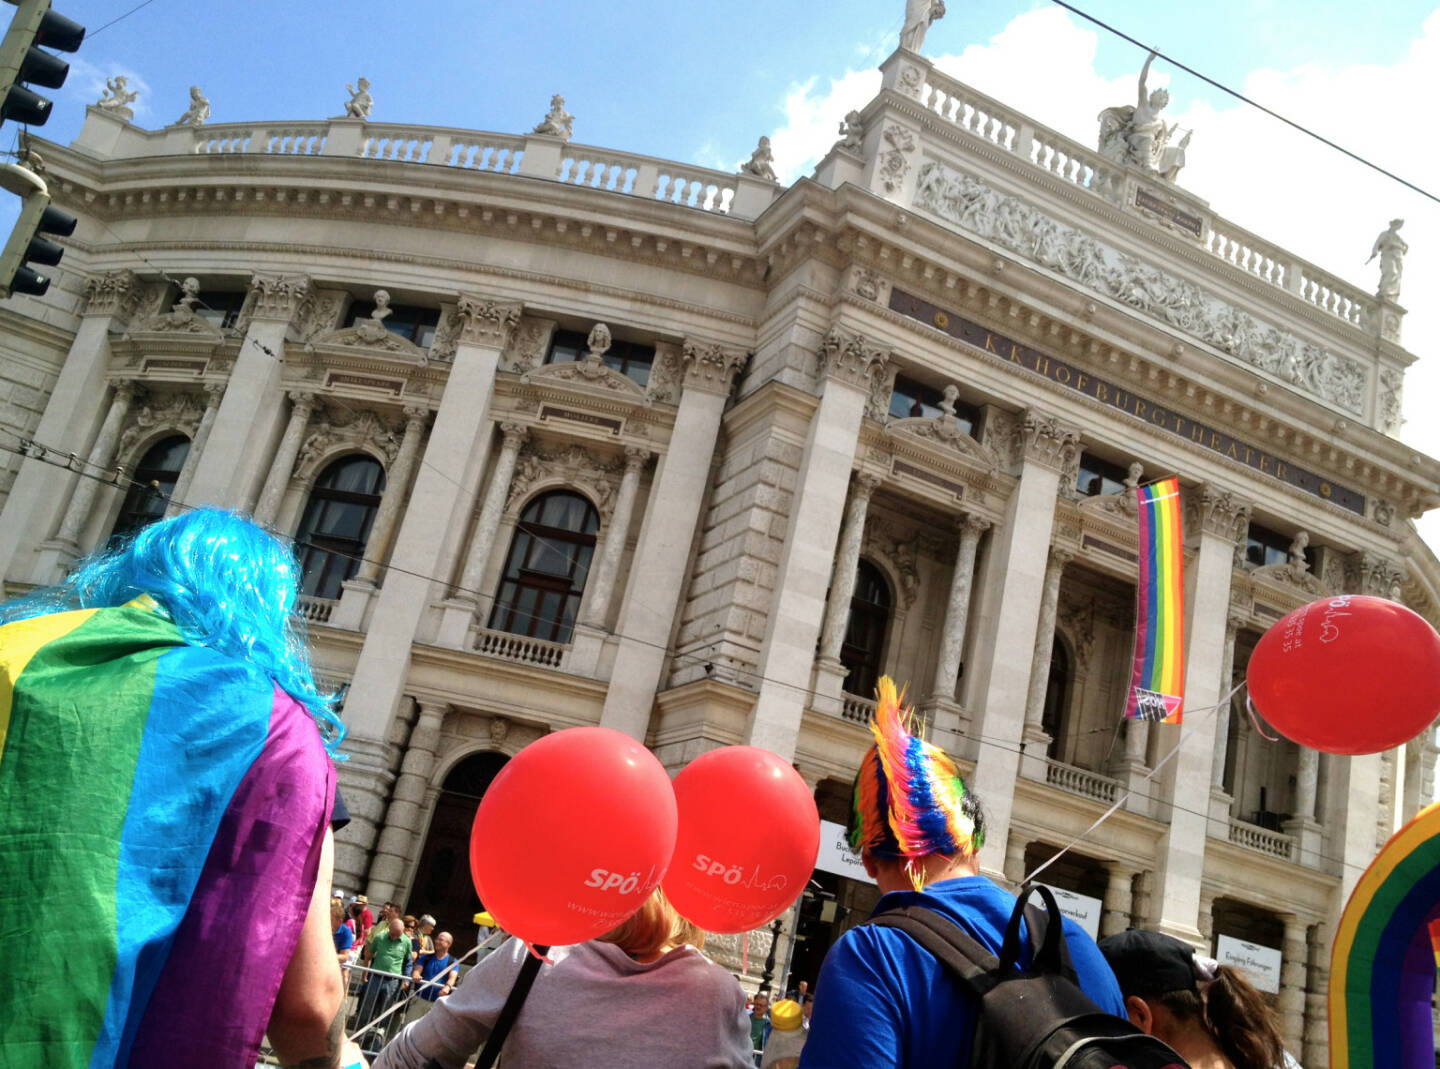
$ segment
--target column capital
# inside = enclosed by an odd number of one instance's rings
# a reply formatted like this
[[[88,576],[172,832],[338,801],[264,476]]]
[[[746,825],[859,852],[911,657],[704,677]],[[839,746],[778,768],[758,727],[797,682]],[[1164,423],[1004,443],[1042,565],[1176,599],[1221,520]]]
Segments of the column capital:
[[[303,390],[290,390],[286,395],[296,410],[302,410],[307,414],[314,409],[316,402],[316,396],[313,391]],[[207,386],[207,390],[212,388]]]
[[[1399,601],[1405,570],[1397,563],[1384,557],[1362,550],[1350,554],[1344,562],[1346,592],[1371,595]]]
[[[963,513],[955,519],[955,525],[963,537],[968,537],[977,539],[993,526],[991,521],[974,513]]]
[[[111,404],[118,402],[128,406],[143,389],[134,379],[119,379],[112,382],[114,397]]]
[[[626,472],[639,471],[648,462],[652,455],[650,450],[640,446],[630,445],[625,447],[624,453],[626,460],[625,464]]]
[[[1047,561],[1048,567],[1059,572],[1076,557],[1074,552],[1064,548],[1052,545],[1049,550]]]
[[[417,714],[417,721],[424,720],[442,721],[450,708],[449,703],[434,699],[416,698]]]
[[[883,477],[870,472],[857,471],[853,479],[855,496],[868,499],[883,481]]]
[[[1187,527],[1211,535],[1239,544],[1247,534],[1252,505],[1231,492],[1208,482],[1183,493]]]
[[[127,269],[107,272],[88,277],[83,285],[87,304],[83,314],[127,317],[134,311],[139,299],[139,278],[134,272]]]
[[[1227,616],[1225,642],[1233,643],[1239,630],[1245,626],[1248,621],[1248,615],[1232,610]]]
[[[458,342],[504,351],[508,347],[513,331],[521,320],[522,306],[519,302],[503,302],[467,294],[459,294],[455,313],[459,320]]]
[[[888,353],[858,334],[835,327],[828,332],[822,342],[819,357],[819,375],[822,380],[834,379],[856,387],[868,389],[871,379],[882,372],[888,360]]]
[[[402,411],[407,421],[407,431],[410,424],[415,423],[422,425],[428,419],[430,412],[428,405],[420,404],[408,404],[403,407]]]
[[[522,423],[510,421],[500,423],[500,429],[502,433],[504,446],[512,446],[518,449],[528,436],[529,432],[529,425]]]
[[[725,348],[716,344],[687,339],[683,344],[682,355],[684,370],[684,388],[725,395],[729,393],[735,376],[743,366],[748,357],[744,351]]]
[[[251,276],[248,320],[269,320],[289,323],[311,292],[311,281],[307,275],[271,275],[256,273]]]
[[[1079,431],[1062,423],[1054,417],[1035,409],[1027,409],[1020,418],[1019,429],[1023,460],[1033,462],[1061,474],[1076,461],[1079,453]]]

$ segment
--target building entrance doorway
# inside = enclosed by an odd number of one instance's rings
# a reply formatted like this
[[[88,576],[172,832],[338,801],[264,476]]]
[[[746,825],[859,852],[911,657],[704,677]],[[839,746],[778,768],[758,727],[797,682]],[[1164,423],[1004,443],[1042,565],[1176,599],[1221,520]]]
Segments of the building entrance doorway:
[[[463,954],[475,945],[477,930],[472,917],[484,908],[472,881],[469,858],[471,830],[479,803],[490,784],[509,758],[498,752],[483,752],[464,758],[446,777],[427,834],[406,908],[415,915],[429,913],[437,919],[437,930],[450,931],[454,937],[453,953]]]

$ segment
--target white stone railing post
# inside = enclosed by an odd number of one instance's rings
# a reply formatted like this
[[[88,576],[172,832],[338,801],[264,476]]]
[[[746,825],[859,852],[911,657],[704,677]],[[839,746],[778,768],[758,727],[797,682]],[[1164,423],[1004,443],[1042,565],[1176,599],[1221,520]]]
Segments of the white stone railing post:
[[[285,431],[266,477],[254,514],[255,521],[263,526],[272,526],[276,519],[281,501],[291,478],[309,420],[315,407],[315,394],[304,391],[291,391],[288,395],[292,407]]]

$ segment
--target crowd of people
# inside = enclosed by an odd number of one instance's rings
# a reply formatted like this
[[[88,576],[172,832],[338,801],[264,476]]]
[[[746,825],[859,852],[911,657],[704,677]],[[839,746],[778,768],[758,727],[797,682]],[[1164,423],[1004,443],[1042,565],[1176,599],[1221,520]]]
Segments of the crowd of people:
[[[847,930],[825,956],[813,995],[803,982],[774,1005],[704,955],[705,933],[677,912],[658,887],[634,916],[594,941],[550,948],[542,966],[523,968],[534,949],[512,937],[461,976],[450,933],[388,901],[375,918],[365,897],[332,892],[333,832],[347,820],[331,757],[343,732],[330,697],[318,691],[297,629],[295,561],[287,548],[240,516],[204,509],[154,524],[78,569],[63,585],[0,605],[0,701],[8,702],[8,734],[0,733],[0,857],[9,885],[0,897],[0,927],[28,931],[29,919],[5,918],[16,904],[43,903],[48,928],[68,949],[44,984],[15,969],[0,975],[0,1000],[8,1009],[7,1053],[24,1064],[253,1068],[265,1035],[282,1065],[335,1069],[368,1061],[346,1031],[368,1038],[376,1069],[459,1069],[497,1032],[506,1069],[672,1065],[720,1069],[967,1065],[983,1010],[939,957],[898,927],[867,922]],[[849,841],[883,893],[876,914],[898,911],[942,918],[989,954],[1000,954],[1016,898],[978,871],[985,814],[948,754],[914,735],[886,679],[854,791]],[[1080,988],[1096,1008],[1173,1047],[1175,1065],[1203,1069],[1275,1069],[1290,1065],[1270,1007],[1242,976],[1160,933],[1131,931],[1096,942],[1067,918],[1061,938]],[[403,1031],[376,1025],[413,988]],[[124,890],[125,922],[96,926],[89,918],[114,917],[117,887]],[[343,968],[358,976],[348,1017]],[[512,997],[522,973],[532,984],[523,1003]],[[118,804],[108,783],[125,784]]]

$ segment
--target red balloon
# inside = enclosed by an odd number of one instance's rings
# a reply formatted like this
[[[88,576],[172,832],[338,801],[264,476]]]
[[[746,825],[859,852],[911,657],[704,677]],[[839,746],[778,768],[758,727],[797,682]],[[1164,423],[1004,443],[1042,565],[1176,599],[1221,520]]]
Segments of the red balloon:
[[[791,765],[770,751],[748,746],[728,746],[708,752],[692,761],[673,781],[679,817],[674,863],[663,882],[663,890],[676,910],[706,931],[737,934],[765,924],[789,908],[803,891],[818,856],[820,833],[819,815],[809,788]]]
[[[677,826],[676,803],[666,770],[642,744],[621,732],[599,727],[578,727],[547,735],[521,750],[492,781],[478,809],[470,843],[471,872],[485,906],[503,929],[529,942],[550,945],[574,945],[611,930],[635,912],[660,882],[673,852]]]
[[[1255,709],[1282,734],[1301,745],[1336,754],[1367,754],[1394,748],[1415,737],[1440,714],[1440,637],[1426,620],[1402,605],[1377,597],[1346,595],[1309,603],[1283,617],[1262,636],[1249,661],[1246,684]]]

